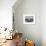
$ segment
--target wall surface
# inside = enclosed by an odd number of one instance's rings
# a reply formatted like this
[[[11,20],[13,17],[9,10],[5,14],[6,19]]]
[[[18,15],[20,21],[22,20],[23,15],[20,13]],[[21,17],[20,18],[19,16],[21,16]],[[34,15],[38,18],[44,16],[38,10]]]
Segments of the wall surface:
[[[42,46],[46,46],[46,0],[42,0],[41,3],[41,34]]]
[[[15,28],[19,31],[17,32],[22,32],[24,34],[24,38],[26,38],[34,40],[36,44],[36,46],[41,46],[41,24],[40,20],[41,22],[40,16],[41,18],[40,14],[41,16],[41,1],[39,0],[25,0],[20,4],[22,5],[19,5],[15,11],[17,12],[14,12],[15,18]],[[35,16],[35,24],[23,24],[23,15],[25,14],[34,14]]]
[[[45,29],[46,25],[46,20],[45,22],[46,18],[45,20],[46,16],[46,12],[45,14],[46,10],[45,11],[46,7],[45,9],[46,5],[46,1],[44,0],[23,0],[23,2],[16,8],[17,7],[13,7],[14,14],[14,18],[15,22],[14,21],[15,27],[16,30],[17,28],[18,32],[22,32],[24,37],[24,38],[31,39],[35,41],[36,46],[46,46],[45,42],[46,44],[46,38],[45,40],[46,36],[45,37],[46,33],[46,30],[45,32],[46,28]],[[34,14],[35,16],[35,24],[23,24],[23,15],[25,14]],[[16,6],[15,4],[14,6]],[[43,8],[43,6],[44,6],[44,7]],[[43,30],[44,30],[44,31],[43,32]],[[43,41],[43,39],[44,39],[44,40]]]
[[[0,27],[6,27],[10,29],[12,28],[12,7],[16,1],[17,0],[0,0]]]

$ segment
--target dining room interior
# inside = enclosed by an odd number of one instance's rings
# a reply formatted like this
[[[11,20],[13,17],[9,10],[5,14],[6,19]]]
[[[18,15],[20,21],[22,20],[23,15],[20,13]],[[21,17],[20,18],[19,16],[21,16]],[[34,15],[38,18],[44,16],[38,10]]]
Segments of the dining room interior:
[[[0,46],[46,46],[46,0],[0,0]]]

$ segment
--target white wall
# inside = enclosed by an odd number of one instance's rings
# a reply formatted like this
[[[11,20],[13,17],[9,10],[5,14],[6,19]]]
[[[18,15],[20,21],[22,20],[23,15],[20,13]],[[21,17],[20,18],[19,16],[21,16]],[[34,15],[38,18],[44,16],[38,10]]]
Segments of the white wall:
[[[41,34],[42,46],[46,46],[46,0],[42,0],[41,3]]]
[[[16,1],[17,0],[0,0],[0,27],[3,27],[1,26],[9,28],[10,30],[12,27],[12,7]]]
[[[46,12],[45,14],[46,10],[46,1],[44,0],[22,0],[24,1],[20,4],[22,5],[19,5],[16,9],[16,7],[13,8],[15,19],[14,17],[15,21],[15,28],[19,31],[17,32],[22,32],[23,33],[25,38],[28,37],[26,38],[31,39],[35,41],[36,46],[42,46],[46,46],[46,38],[45,40],[46,36],[45,37],[46,33]],[[30,25],[32,24],[29,25],[25,24],[27,25],[23,24],[23,14],[34,14],[35,16],[35,24],[33,25],[34,24]],[[15,4],[14,6],[16,6]],[[28,34],[28,35],[27,36],[27,34]],[[41,44],[42,44],[43,45],[41,45]]]

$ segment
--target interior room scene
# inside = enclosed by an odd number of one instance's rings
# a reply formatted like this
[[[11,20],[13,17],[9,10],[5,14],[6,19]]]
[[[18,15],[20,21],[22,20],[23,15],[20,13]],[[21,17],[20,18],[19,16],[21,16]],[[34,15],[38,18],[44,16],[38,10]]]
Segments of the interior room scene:
[[[0,46],[46,46],[46,0],[0,0]]]

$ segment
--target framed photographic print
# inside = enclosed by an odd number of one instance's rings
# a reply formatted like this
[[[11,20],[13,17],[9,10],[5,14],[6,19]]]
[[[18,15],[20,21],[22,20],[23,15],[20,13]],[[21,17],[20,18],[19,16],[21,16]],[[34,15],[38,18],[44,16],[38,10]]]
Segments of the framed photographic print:
[[[24,14],[23,17],[23,24],[35,24],[35,15],[33,14]]]

